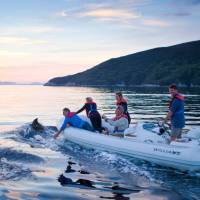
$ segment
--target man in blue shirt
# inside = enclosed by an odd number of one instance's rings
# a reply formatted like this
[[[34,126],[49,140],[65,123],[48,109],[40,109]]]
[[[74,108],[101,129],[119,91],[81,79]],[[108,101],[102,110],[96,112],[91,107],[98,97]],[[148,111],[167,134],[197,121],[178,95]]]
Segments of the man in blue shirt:
[[[173,141],[177,139],[177,138],[181,138],[182,130],[185,125],[184,108],[184,96],[180,95],[178,92],[177,86],[173,84],[169,86],[169,92],[171,95],[171,100],[169,106],[169,111],[164,121],[167,122],[169,119],[171,122],[171,141]]]
[[[55,140],[57,138],[64,129],[70,126],[77,128],[84,129],[89,131],[93,131],[93,129],[88,122],[82,120],[79,116],[72,112],[69,112],[71,111],[67,108],[64,108],[63,110],[63,114],[65,117],[65,119],[60,129],[54,136]]]

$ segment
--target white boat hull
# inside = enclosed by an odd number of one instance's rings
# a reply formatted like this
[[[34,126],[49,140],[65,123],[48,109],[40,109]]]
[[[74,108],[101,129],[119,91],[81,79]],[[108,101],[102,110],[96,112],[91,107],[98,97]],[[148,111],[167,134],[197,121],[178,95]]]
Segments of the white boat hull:
[[[136,138],[129,138],[127,137],[123,138],[95,133],[80,129],[70,127],[65,129],[63,133],[64,139],[68,140],[83,146],[88,147],[95,149],[100,149],[106,151],[113,152],[132,157],[148,161],[162,166],[175,168],[184,171],[193,171],[200,170],[200,145],[194,145],[194,148],[192,145],[182,144],[174,142],[170,145],[166,144],[151,143],[138,141]]]

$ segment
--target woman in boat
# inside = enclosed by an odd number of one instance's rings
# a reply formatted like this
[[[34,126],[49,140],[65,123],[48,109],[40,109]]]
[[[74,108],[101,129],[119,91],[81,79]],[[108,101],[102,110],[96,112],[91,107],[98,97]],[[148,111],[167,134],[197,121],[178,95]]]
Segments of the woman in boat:
[[[124,108],[122,106],[118,106],[115,111],[116,116],[113,118],[111,119],[107,118],[104,114],[102,117],[105,121],[109,123],[109,126],[110,124],[112,128],[113,126],[113,131],[111,131],[115,134],[123,134],[126,128],[127,129],[129,125],[128,122],[127,114],[126,116],[124,113]]]
[[[97,106],[96,104],[91,97],[87,97],[86,100],[86,102],[83,107],[76,112],[76,114],[77,114],[85,110],[86,112],[87,117],[89,118],[91,122],[94,129],[95,130],[101,133],[104,129],[102,126],[102,123],[101,116],[97,110]]]
[[[127,101],[128,100],[124,99],[122,92],[117,92],[116,95],[116,105],[118,106],[122,106],[124,110],[124,113],[127,117],[129,125],[131,121],[131,120],[128,110],[128,106]]]

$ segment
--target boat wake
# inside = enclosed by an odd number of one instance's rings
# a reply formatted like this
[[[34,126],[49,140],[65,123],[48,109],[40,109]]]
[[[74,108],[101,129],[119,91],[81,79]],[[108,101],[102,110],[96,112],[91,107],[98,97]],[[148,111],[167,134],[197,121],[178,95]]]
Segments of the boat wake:
[[[7,180],[12,180],[16,181],[21,179],[24,178],[30,178],[32,177],[32,173],[30,169],[25,167],[21,164],[16,164],[18,163],[11,162],[5,158],[1,158],[0,163],[0,181]]]
[[[43,126],[34,120],[33,123],[29,123],[22,126],[12,131],[6,133],[4,140],[11,140],[19,144],[23,143],[30,146],[28,147],[32,149],[43,148],[41,149],[47,148],[52,150],[61,152],[65,155],[70,156],[74,158],[84,165],[85,167],[95,171],[95,170],[105,172],[112,174],[115,172],[117,175],[126,176],[128,181],[141,186],[145,186],[149,185],[149,183],[154,181],[150,174],[141,166],[145,164],[141,161],[136,160],[133,162],[129,159],[116,154],[112,154],[105,151],[102,152],[97,150],[89,149],[83,147],[68,141],[60,140],[54,140],[53,138],[56,128],[48,126]],[[29,149],[29,153],[25,152],[24,153],[24,149],[18,151],[12,148],[5,147],[0,150],[0,157],[5,159],[7,164],[13,162],[10,165],[16,164],[17,167],[20,163],[24,165],[24,163],[35,163],[44,162],[44,160],[38,156],[31,154]],[[140,183],[136,183],[136,177],[140,177]],[[2,177],[7,178],[3,174]],[[5,168],[5,163],[3,168],[1,169]],[[34,126],[38,123],[39,125]],[[137,164],[140,163],[140,166]]]

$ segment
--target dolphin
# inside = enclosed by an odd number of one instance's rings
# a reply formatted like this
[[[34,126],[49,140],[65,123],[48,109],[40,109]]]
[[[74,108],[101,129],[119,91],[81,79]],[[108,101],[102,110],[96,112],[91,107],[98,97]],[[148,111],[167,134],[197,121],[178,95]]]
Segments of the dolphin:
[[[46,128],[57,131],[57,127],[55,126],[43,126],[39,121],[38,123],[38,118],[35,118],[32,122],[30,126],[31,126],[32,129],[38,132],[41,132],[45,130],[45,128]]]

